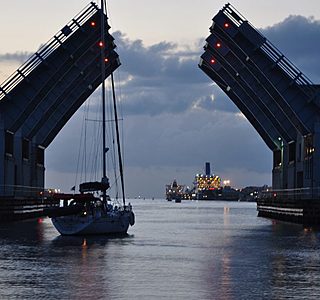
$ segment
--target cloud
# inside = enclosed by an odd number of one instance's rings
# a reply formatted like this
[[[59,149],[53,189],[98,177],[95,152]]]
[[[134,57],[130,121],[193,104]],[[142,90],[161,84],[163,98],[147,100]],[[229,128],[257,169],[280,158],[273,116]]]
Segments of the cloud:
[[[260,138],[245,118],[240,114],[212,112],[201,109],[187,112],[176,119],[172,114],[164,114],[157,116],[132,116],[125,121],[126,158],[131,165],[136,167],[161,166],[167,167],[174,166],[182,168],[188,166],[198,166],[199,171],[203,169],[204,161],[211,161],[215,170],[222,170],[225,168],[236,168],[242,165],[243,161],[247,161],[246,167],[251,170],[255,170],[266,171],[271,169],[267,162],[259,162],[261,153],[267,155],[268,151]],[[134,139],[130,138],[132,136],[136,137]]]
[[[306,18],[308,17],[294,15],[290,15],[285,19],[283,21],[272,26],[264,29],[262,31],[271,42],[288,58],[297,66],[298,66],[305,75],[310,78],[316,83],[320,83],[320,72],[319,74],[320,66],[320,21],[316,20],[312,17]]]
[[[122,90],[122,98],[124,105],[124,112],[131,115],[140,114],[156,115],[170,112],[178,114],[186,112],[194,107],[202,108],[209,111],[225,111],[237,113],[238,109],[226,96],[202,71],[198,70],[197,66],[205,39],[199,39],[192,45],[186,46],[165,42],[161,42],[149,47],[145,46],[141,40],[131,40],[119,31],[114,33],[119,53],[123,64],[121,68],[122,78],[124,82]],[[320,21],[300,16],[290,16],[281,22],[261,30],[270,40],[313,81],[319,82],[320,56]]]
[[[164,41],[151,46],[145,46],[142,40],[132,40],[120,32],[114,32],[115,41],[122,65],[115,76],[118,89],[117,93],[123,110],[124,120],[124,129],[126,182],[129,194],[157,196],[163,196],[163,187],[174,178],[184,184],[191,184],[195,173],[202,172],[206,161],[210,161],[214,172],[224,178],[228,178],[237,186],[271,184],[272,154],[257,133],[232,102],[197,66],[205,39],[199,39],[192,45],[180,45]],[[320,21],[299,16],[290,16],[281,22],[262,30],[268,39],[273,43],[308,76],[315,81],[319,81],[320,54],[318,50],[320,45]],[[49,181],[62,187],[67,184],[63,178],[77,169],[77,145],[79,145],[82,107],[65,127],[48,149],[46,158],[47,172]],[[0,55],[0,60],[22,59],[23,53]],[[91,98],[91,102],[96,103],[100,93],[96,92]],[[71,180],[66,187],[67,192],[74,184]],[[100,108],[97,103],[91,113],[93,114]],[[72,144],[76,147],[65,147]]]
[[[190,46],[186,46],[165,42],[161,42],[149,47],[144,45],[141,40],[131,40],[119,31],[114,34],[122,64],[120,71],[116,78],[121,87],[119,95],[124,114],[125,168],[128,193],[132,195],[163,196],[163,187],[175,177],[181,183],[191,185],[195,174],[203,171],[205,161],[210,161],[214,172],[224,178],[230,179],[235,186],[271,184],[272,154],[250,124],[224,94],[197,66],[205,39],[200,39]],[[308,75],[316,75],[319,68],[319,58],[318,47],[309,46],[311,41],[317,45],[319,41],[319,21],[296,16],[292,16],[273,26],[263,29],[263,33]],[[62,146],[64,142],[74,131],[77,126],[74,122],[74,128],[70,128],[58,137],[57,143]],[[56,161],[50,164],[50,169],[63,171],[64,166]],[[63,160],[66,151],[52,148],[53,152]],[[71,173],[71,167],[65,170]]]
[[[235,186],[240,187],[250,184],[255,185],[270,184],[272,152],[267,149],[262,140],[242,114],[226,112],[212,112],[201,108],[197,108],[178,115],[165,113],[153,116],[149,115],[134,115],[126,116],[124,120],[124,146],[125,178],[128,194],[134,196],[140,195],[154,197],[159,197],[163,195],[164,186],[175,178],[183,184],[192,185],[195,173],[204,172],[204,163],[207,161],[211,162],[213,172],[225,179],[230,179]],[[48,180],[53,183],[60,182],[57,186],[67,191],[74,185],[75,176],[73,174],[78,169],[77,162],[78,147],[81,133],[79,128],[80,110],[65,127],[48,150],[47,165]],[[92,140],[89,133],[87,138],[89,150]],[[68,179],[61,182],[62,174],[68,174]],[[67,144],[76,145],[73,149],[64,147]],[[112,177],[112,172],[108,174]],[[79,180],[82,175],[78,175]]]
[[[201,108],[211,111],[225,111],[237,113],[238,109],[225,95],[197,66],[205,39],[201,38],[195,41],[193,45],[181,45],[163,41],[150,46],[145,46],[142,40],[132,40],[122,33],[118,31],[113,33],[122,64],[118,77],[118,81],[121,85],[121,99],[124,104],[124,113],[128,115],[156,115],[166,113],[183,113],[195,107]],[[274,44],[308,76],[315,81],[319,83],[320,55],[320,21],[302,16],[290,16],[281,22],[261,30]],[[27,52],[0,54],[0,61],[23,61],[31,55]]]
[[[17,51],[19,52],[11,53],[0,54],[0,62],[6,62],[13,61],[21,63],[25,62],[32,54],[32,53],[25,51]]]
[[[226,100],[226,98],[205,74],[199,70],[197,66],[202,49],[194,47],[199,45],[199,41],[190,47],[183,46],[179,46],[173,43],[161,42],[150,47],[144,46],[141,40],[132,41],[120,32],[115,32],[114,36],[118,47],[117,50],[121,58],[122,65],[120,70],[121,78],[124,83],[122,89],[122,100],[124,104],[124,112],[131,115],[140,114],[156,115],[164,113],[174,113],[179,114],[187,111],[196,105],[213,111],[219,109],[236,112],[237,110],[229,100],[220,102],[220,98]],[[214,90],[219,97],[213,97],[212,94]],[[216,101],[209,101],[214,98]],[[207,94],[209,98],[203,96]]]

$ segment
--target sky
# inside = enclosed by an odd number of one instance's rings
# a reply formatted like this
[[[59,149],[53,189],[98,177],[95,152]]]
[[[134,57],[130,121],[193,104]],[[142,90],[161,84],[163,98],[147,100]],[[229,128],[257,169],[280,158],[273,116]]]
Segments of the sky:
[[[248,121],[235,106],[197,66],[205,39],[208,35],[212,17],[223,7],[225,1],[202,0],[197,2],[190,0],[109,0],[108,5],[109,21],[122,64],[116,76],[121,89],[118,93],[123,113],[125,174],[126,191],[129,197],[164,197],[165,186],[175,178],[182,184],[191,185],[195,174],[203,172],[205,161],[211,162],[212,171],[224,180],[230,180],[233,187],[271,184],[272,154]],[[253,1],[243,0],[230,2],[315,83],[320,83],[320,2],[316,0],[294,1]],[[90,1],[76,0],[32,0],[26,1],[16,0],[6,1],[0,0],[0,82],[2,82],[34,52],[73,18]],[[67,145],[79,145],[81,121],[84,115],[81,108],[66,125],[46,151],[46,186],[60,188],[67,193],[75,183],[78,149]],[[99,97],[95,92],[91,99]]]

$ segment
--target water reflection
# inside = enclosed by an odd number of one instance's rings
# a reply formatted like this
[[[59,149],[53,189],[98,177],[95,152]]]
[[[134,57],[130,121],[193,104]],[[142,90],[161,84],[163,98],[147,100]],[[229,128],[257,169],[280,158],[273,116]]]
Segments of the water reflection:
[[[319,244],[319,233],[313,229],[310,228],[306,230],[302,227],[303,226],[281,223],[275,225],[274,234],[275,232],[274,240],[275,238],[274,248],[272,251],[273,263],[272,261],[273,279],[273,285],[272,294],[276,297],[283,297],[284,292],[294,298],[292,299],[300,299],[306,296],[304,290],[312,288],[312,292],[315,297],[320,297],[320,280],[319,267],[320,257],[318,253],[320,249]]]
[[[26,222],[0,227],[0,299],[32,299],[36,298],[55,299],[77,299],[85,297],[91,299],[184,299],[218,300],[249,299],[303,299],[307,295],[308,299],[316,299],[320,297],[320,248],[319,231],[297,225],[276,222],[256,217],[256,208],[254,204],[218,202],[186,202],[181,205],[174,205],[165,201],[140,201],[135,203],[135,212],[139,220],[129,233],[135,234],[122,237],[60,237],[49,220]]]
[[[97,299],[109,299],[111,296],[110,288],[112,289],[116,279],[117,273],[112,262],[110,263],[115,254],[121,256],[121,246],[126,240],[131,238],[130,234],[120,236],[97,236],[77,237],[59,236],[51,241],[49,252],[51,258],[61,259],[65,262],[63,266],[60,270],[60,281],[68,286],[68,297],[79,299],[86,296],[87,297]]]
[[[28,221],[4,224],[0,228],[0,299],[11,298],[34,298],[34,293],[43,295],[43,298],[49,298],[78,299],[85,297],[97,299],[108,299],[110,295],[110,285],[114,290],[114,276],[116,272],[114,264],[110,263],[116,254],[121,256],[122,245],[128,240],[132,239],[133,235],[113,236],[98,236],[78,237],[58,236],[49,221],[40,219]],[[109,246],[111,240],[111,248]]]
[[[223,217],[224,225],[225,226],[226,226],[230,224],[230,207],[228,206],[224,206],[224,212],[223,210],[224,219]]]
[[[229,238],[224,237],[220,240],[221,252],[217,249],[216,242],[212,247],[213,254],[209,258],[206,283],[211,289],[211,299],[304,299],[307,291],[312,292],[312,296],[307,299],[317,299],[320,295],[320,247],[319,232],[314,229],[305,230],[303,226],[292,224],[270,221],[269,225],[258,228],[247,229],[245,235],[238,235],[232,230],[231,235],[227,228],[222,229]],[[225,221],[223,225],[229,225]]]
[[[63,262],[60,267],[59,282],[69,287],[66,292],[68,296],[75,299],[79,299],[86,296],[88,297],[93,296],[99,298],[108,297],[109,293],[108,285],[108,281],[102,284],[106,278],[103,278],[104,274],[101,274],[100,267],[102,263],[105,271],[108,275],[110,272],[106,258],[108,251],[108,238],[104,237],[73,237],[59,236],[52,241],[48,250],[49,250],[50,259],[54,259],[57,261]]]
[[[30,220],[17,222],[1,223],[0,230],[0,243],[11,243],[15,242],[20,243],[34,244],[38,244],[42,242],[44,238],[44,227],[42,223],[42,219],[33,219],[35,220]]]

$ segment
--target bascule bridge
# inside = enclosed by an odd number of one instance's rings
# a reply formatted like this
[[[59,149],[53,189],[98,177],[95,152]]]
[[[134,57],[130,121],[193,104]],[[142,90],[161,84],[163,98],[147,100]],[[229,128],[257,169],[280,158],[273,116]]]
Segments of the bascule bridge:
[[[219,86],[241,111],[256,130],[269,148],[273,153],[272,185],[273,191],[268,194],[264,207],[257,205],[260,212],[269,210],[270,216],[289,215],[300,217],[306,214],[305,203],[301,202],[302,199],[315,200],[319,199],[320,175],[320,107],[319,86],[314,84],[283,54],[244,17],[231,4],[226,4],[214,17],[199,65],[202,70]],[[320,214],[320,209],[316,208],[318,214]],[[315,214],[315,208],[311,213]]]
[[[109,28],[106,17],[105,32],[105,46],[101,39],[101,15],[100,10],[96,4],[92,2],[76,16],[45,44],[10,77],[0,86],[0,216],[1,220],[21,217],[41,215],[44,207],[52,204],[43,196],[45,169],[44,162],[45,150],[71,117],[102,82],[101,67],[101,51],[105,52],[105,78],[109,76],[120,64],[112,37],[108,32]]]

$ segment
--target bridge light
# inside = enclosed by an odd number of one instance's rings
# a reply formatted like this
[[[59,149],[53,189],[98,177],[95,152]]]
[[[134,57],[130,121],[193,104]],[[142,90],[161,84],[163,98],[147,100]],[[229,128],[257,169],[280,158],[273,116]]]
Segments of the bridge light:
[[[97,26],[96,25],[96,22],[95,21],[91,21],[90,25],[93,27]]]

